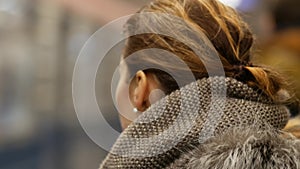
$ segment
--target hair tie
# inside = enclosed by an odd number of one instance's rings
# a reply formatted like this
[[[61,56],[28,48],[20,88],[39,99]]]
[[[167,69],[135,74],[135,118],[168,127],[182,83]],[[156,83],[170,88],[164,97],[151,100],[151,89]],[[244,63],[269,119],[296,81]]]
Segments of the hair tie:
[[[239,64],[243,66],[253,67],[253,66],[252,62],[243,61]]]
[[[242,76],[243,76],[245,72],[245,68],[244,70],[245,66],[243,65],[235,65],[233,66],[234,74],[233,78],[236,79],[240,79],[241,77]]]
[[[234,65],[233,68],[236,72],[240,72],[243,71],[244,67],[244,65]]]

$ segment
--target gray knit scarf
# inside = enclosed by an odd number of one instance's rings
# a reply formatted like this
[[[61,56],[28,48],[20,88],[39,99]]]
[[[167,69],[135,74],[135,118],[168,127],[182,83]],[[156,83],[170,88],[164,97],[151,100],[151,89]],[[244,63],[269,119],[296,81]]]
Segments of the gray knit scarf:
[[[129,168],[166,168],[181,156],[182,154],[191,150],[208,139],[221,133],[235,126],[244,126],[262,124],[268,124],[278,129],[282,129],[288,121],[289,115],[285,106],[275,103],[261,92],[254,90],[246,85],[232,78],[216,77],[211,77],[202,79],[187,85],[165,97],[151,106],[122,133],[106,158],[102,163],[100,168],[124,169]],[[218,87],[222,89],[226,85],[226,93],[218,92]]]

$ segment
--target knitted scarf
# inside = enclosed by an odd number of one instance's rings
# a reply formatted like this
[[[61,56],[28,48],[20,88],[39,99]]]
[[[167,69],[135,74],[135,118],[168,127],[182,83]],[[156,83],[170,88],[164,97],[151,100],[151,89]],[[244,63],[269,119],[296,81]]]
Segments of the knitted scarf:
[[[103,169],[110,168],[114,169],[118,168],[122,169],[131,168],[166,168],[181,156],[185,152],[192,150],[196,147],[210,138],[224,132],[230,128],[237,126],[246,126],[266,124],[270,125],[278,129],[282,129],[286,124],[289,118],[289,114],[285,106],[274,102],[259,90],[255,90],[244,84],[234,79],[226,77],[212,77],[208,78],[204,78],[183,87],[160,100],[151,106],[128,127],[124,130],[99,168]],[[221,91],[225,87],[225,93]]]

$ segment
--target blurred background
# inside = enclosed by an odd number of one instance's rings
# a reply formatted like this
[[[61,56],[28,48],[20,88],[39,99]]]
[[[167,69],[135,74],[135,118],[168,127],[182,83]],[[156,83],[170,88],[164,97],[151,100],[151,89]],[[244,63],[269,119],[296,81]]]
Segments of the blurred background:
[[[96,145],[85,133],[79,123],[74,110],[72,98],[72,74],[75,63],[81,49],[90,36],[102,26],[119,17],[133,13],[150,0],[7,0],[0,0],[0,169],[76,169],[97,168],[107,153]],[[254,51],[256,61],[271,66],[284,73],[292,80],[297,92],[300,87],[300,27],[299,0],[220,0],[223,2],[239,10],[252,29],[256,36],[258,49]],[[109,93],[99,102],[106,115],[106,119],[118,130],[120,130],[117,114]],[[110,83],[111,77],[97,76],[97,92]],[[114,56],[108,65],[118,63],[119,57]],[[112,34],[120,33],[112,30]]]

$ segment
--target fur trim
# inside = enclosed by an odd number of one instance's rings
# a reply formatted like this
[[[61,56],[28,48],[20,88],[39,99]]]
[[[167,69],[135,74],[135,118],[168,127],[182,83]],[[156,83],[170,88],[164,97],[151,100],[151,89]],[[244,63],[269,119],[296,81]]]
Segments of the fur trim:
[[[300,140],[299,140],[291,135],[269,127],[259,128],[253,126],[249,128],[235,128],[226,132],[225,134],[217,136],[200,145],[193,151],[185,155],[173,164],[170,169],[180,168],[197,169],[284,169],[300,169]]]

